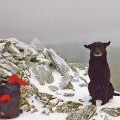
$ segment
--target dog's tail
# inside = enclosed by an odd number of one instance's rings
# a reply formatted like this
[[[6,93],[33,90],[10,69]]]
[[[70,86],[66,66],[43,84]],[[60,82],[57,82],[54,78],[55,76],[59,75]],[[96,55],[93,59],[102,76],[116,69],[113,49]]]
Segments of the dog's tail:
[[[115,91],[113,95],[116,96],[120,96],[120,93],[116,92]]]

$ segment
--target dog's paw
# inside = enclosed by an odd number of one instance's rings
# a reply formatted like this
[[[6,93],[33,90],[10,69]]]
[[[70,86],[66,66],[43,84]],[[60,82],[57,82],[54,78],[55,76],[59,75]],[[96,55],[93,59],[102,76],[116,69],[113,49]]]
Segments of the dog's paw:
[[[92,101],[92,105],[96,105],[96,101]]]
[[[102,101],[102,104],[100,105],[105,105],[108,101]]]
[[[90,99],[92,100],[88,101],[92,103],[92,105],[96,105],[96,100]]]
[[[23,110],[20,109],[20,113],[23,113]]]

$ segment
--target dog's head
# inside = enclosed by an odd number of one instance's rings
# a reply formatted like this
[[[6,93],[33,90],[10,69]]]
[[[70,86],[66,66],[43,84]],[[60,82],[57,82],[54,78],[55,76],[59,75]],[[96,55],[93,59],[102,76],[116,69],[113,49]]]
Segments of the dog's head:
[[[87,48],[91,51],[91,55],[95,57],[100,57],[106,54],[106,47],[110,45],[110,41],[106,43],[99,42],[95,42],[91,44],[87,45],[84,45],[85,48]]]

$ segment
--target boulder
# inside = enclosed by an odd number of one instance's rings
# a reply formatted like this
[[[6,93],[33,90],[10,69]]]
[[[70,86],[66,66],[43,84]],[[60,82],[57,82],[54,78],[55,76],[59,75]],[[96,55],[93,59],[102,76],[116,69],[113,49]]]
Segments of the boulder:
[[[57,106],[56,111],[60,113],[69,113],[74,112],[78,110],[80,106],[81,106],[83,105],[79,102],[75,102],[70,101],[66,102],[65,102],[61,105]]]
[[[58,91],[60,89],[57,87],[52,85],[47,87],[49,88],[49,89],[54,92]]]
[[[116,107],[118,108],[103,108],[102,111],[110,115],[111,116],[116,117],[120,116],[120,107]]]
[[[67,63],[68,62],[64,62],[66,61],[61,57],[52,49],[44,49],[44,52],[43,52],[46,57],[52,61],[55,65],[57,69],[63,76],[67,76],[73,78],[74,74],[74,73],[70,67]]]
[[[83,108],[79,110],[74,112],[67,116],[66,120],[89,120],[92,116],[93,118],[93,116],[96,112],[96,107],[93,105],[88,105]]]
[[[59,86],[61,89],[73,89],[74,87],[71,82],[71,79],[69,77],[63,76],[60,81]]]
[[[36,66],[35,64],[33,68],[32,66],[32,72],[34,73],[34,77],[38,80],[41,85],[45,85],[47,83],[52,83],[54,80],[52,73],[52,71],[50,69],[46,68],[46,66],[36,64]]]

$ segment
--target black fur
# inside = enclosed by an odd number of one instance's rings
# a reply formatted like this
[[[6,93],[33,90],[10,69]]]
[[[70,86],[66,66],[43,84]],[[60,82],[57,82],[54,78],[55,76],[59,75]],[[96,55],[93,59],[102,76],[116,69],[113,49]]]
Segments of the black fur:
[[[83,45],[87,48],[90,49],[90,54],[89,67],[88,74],[90,79],[90,83],[89,83],[88,87],[90,95],[92,98],[92,104],[96,105],[96,100],[102,100],[102,105],[106,104],[109,100],[109,99],[113,98],[114,93],[114,89],[110,81],[110,71],[109,66],[107,62],[107,55],[106,48],[109,44],[110,46],[110,42],[106,43],[99,42],[95,42],[89,45]]]

